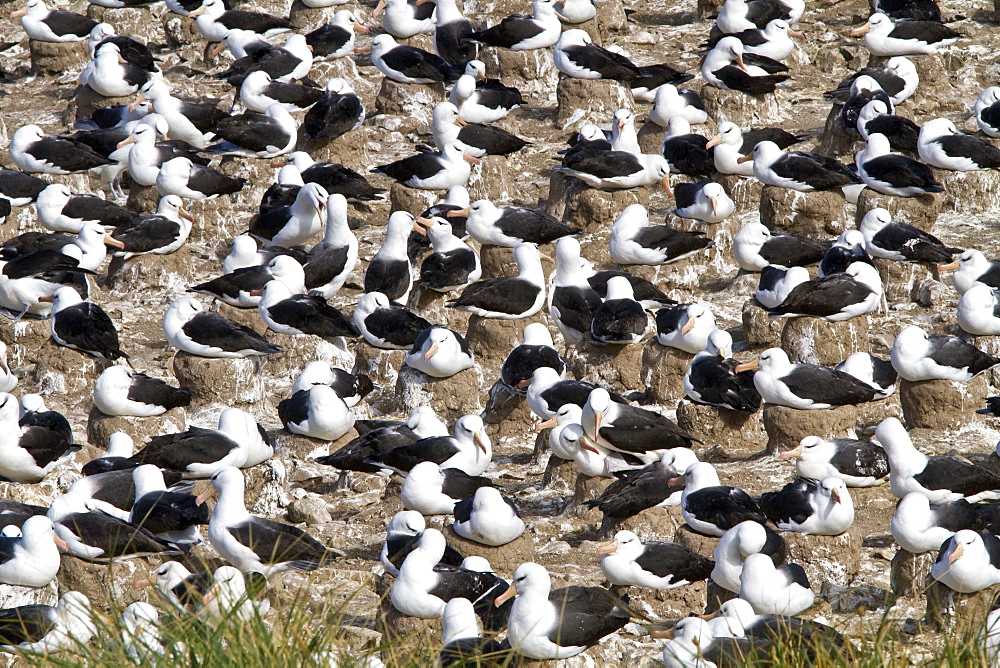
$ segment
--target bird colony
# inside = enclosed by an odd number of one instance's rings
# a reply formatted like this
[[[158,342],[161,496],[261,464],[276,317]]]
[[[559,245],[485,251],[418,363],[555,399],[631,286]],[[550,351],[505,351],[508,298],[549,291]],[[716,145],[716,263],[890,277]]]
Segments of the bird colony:
[[[157,655],[212,662],[159,639],[164,609],[207,625],[275,621],[293,595],[344,606],[338,651],[311,657],[319,665],[393,663],[413,637],[430,637],[440,665],[567,659],[569,665],[737,666],[779,655],[785,665],[880,656],[889,664],[932,660],[960,619],[976,661],[1000,666],[1000,504],[999,414],[1000,316],[1000,147],[999,35],[994,7],[931,0],[656,2],[616,0],[453,1],[241,0],[13,0],[0,30],[0,310],[0,652],[53,655],[107,642],[99,628],[120,615],[121,641],[138,663]]]

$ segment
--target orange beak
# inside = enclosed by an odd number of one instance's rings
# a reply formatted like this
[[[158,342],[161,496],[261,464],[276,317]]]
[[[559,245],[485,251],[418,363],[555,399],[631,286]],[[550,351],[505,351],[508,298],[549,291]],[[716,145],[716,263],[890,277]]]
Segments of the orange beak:
[[[667,480],[667,485],[670,486],[685,485],[685,478],[682,476],[677,476]]]
[[[120,148],[135,142],[134,136],[130,135],[130,136],[120,142],[116,146],[116,148]],[[136,105],[136,106],[142,102],[137,101],[132,104]],[[132,105],[129,107],[132,108]]]
[[[424,236],[427,236],[427,232],[426,228],[417,222],[416,221],[412,227],[413,231],[414,231]]]
[[[372,46],[370,42],[368,44],[355,48],[354,51],[356,53],[367,53],[372,51]]]
[[[263,289],[253,289],[249,292],[249,296],[254,297],[261,297],[263,293]]]
[[[468,207],[460,209],[446,211],[446,217],[450,218],[461,217],[467,217],[470,215]]]
[[[57,547],[65,551],[69,551],[69,546],[68,542],[56,534],[53,534],[53,539]]]
[[[457,125],[461,127],[465,127],[469,123],[460,117],[457,117],[455,121]]]
[[[759,358],[753,360],[753,361],[737,365],[734,369],[734,372],[739,373],[744,371],[755,370],[759,369]]]
[[[210,486],[208,489],[196,497],[195,501],[196,505],[202,505],[210,498],[214,495],[215,491],[214,487]]]
[[[122,249],[126,248],[124,242],[114,238],[107,234],[105,234],[104,239],[104,244],[106,245]]]
[[[752,161],[753,159],[753,155],[751,154],[747,154],[737,159],[737,164],[741,164]]]
[[[855,37],[863,35],[869,32],[870,28],[870,24],[867,23],[862,26],[858,28],[854,29],[850,31],[850,35]]]
[[[193,18],[197,17],[205,12],[205,8],[206,7],[202,6],[197,9],[188,13],[188,17]]]
[[[182,207],[178,207],[178,215],[183,218],[193,223],[195,220],[194,216]]]
[[[618,545],[617,541],[614,541],[598,546],[595,551],[596,554],[612,554],[616,552]]]
[[[685,334],[689,332],[694,327],[695,323],[694,318],[688,318],[683,325],[680,330],[681,334]]]
[[[746,73],[749,74],[749,71],[744,62],[742,55],[736,57],[737,66]]]
[[[369,34],[371,33],[371,30],[367,27],[359,23],[355,23],[355,29],[361,31],[362,33]]]
[[[486,443],[484,436],[481,431],[474,432],[473,439],[474,443],[477,445],[484,454],[487,452],[487,448]]]
[[[10,15],[11,18],[18,18],[26,15],[27,13],[27,9],[21,9],[13,12]]]
[[[833,498],[836,503],[840,503],[841,501],[841,497],[839,489],[834,489],[831,493],[831,498]]]
[[[494,606],[499,607],[508,600],[512,598],[517,595],[516,589],[512,584],[504,593],[497,597],[494,601]]]
[[[581,448],[590,452],[600,455],[601,453],[592,440],[584,434],[581,434],[579,441]]]
[[[672,189],[670,185],[669,176],[662,178],[661,180],[661,184],[665,192],[668,197],[673,198],[674,196]]]
[[[957,543],[955,548],[949,556],[947,560],[950,565],[955,561],[960,558],[964,555],[964,545],[961,543]]]
[[[463,153],[463,159],[472,164],[477,165],[481,164],[482,161],[478,158],[474,157],[467,153]]]
[[[722,142],[722,138],[721,134],[717,134],[710,140],[706,144],[706,149],[714,147]]]
[[[438,352],[439,348],[437,342],[432,342],[430,348],[424,353],[423,358],[426,362]]]
[[[38,297],[37,301],[43,303],[52,303],[53,301],[53,296],[51,295],[43,295],[39,297]]]
[[[554,415],[553,417],[541,422],[536,423],[533,428],[535,432],[539,432],[545,429],[550,428],[557,426],[558,422],[557,418]]]
[[[220,53],[226,49],[225,43],[221,43],[216,46],[210,51],[210,56],[214,58],[220,54]]]
[[[796,31],[788,30],[787,33],[790,36],[796,39],[803,40],[806,38],[805,34]]]
[[[802,449],[801,445],[800,445],[790,450],[778,453],[777,457],[783,459],[790,459],[798,457],[802,455]]]
[[[386,8],[385,0],[380,0],[377,5],[375,9],[372,13],[372,18],[377,18],[381,17],[384,12]]]
[[[709,197],[712,209],[713,216],[717,216],[718,206],[718,199],[714,197]]]
[[[938,265],[937,269],[939,272],[944,271],[950,271],[957,270],[960,266],[958,259],[949,263],[942,265]]]
[[[147,587],[153,585],[155,581],[151,578],[148,578],[134,581],[131,586],[134,589],[139,589]]]

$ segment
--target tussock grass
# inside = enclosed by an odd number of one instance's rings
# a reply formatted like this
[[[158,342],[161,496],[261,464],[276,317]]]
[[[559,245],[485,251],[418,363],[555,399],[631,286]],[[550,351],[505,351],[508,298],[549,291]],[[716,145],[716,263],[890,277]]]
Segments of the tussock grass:
[[[88,594],[95,603],[97,634],[88,642],[54,655],[25,655],[16,663],[65,668],[143,666],[154,668],[178,666],[260,668],[290,667],[315,668],[325,667],[367,668],[372,657],[378,657],[388,666],[410,668],[433,666],[441,646],[435,623],[420,625],[413,632],[393,636],[383,633],[378,641],[372,630],[383,631],[377,611],[369,618],[350,617],[347,612],[347,602],[318,599],[306,584],[290,595],[271,592],[272,608],[262,619],[259,615],[245,621],[231,615],[214,626],[204,615],[177,610],[152,587],[147,598],[159,611],[160,640],[165,653],[139,650],[139,656],[130,655],[121,639],[128,633],[120,615],[128,603],[112,590]],[[821,646],[808,653],[779,642],[743,658],[738,665],[750,667],[897,668],[915,665],[954,668],[983,667],[992,665],[980,641],[986,616],[982,606],[960,607],[941,632],[924,631],[920,644],[901,630],[904,622],[890,609],[879,618],[862,621],[842,651]],[[613,665],[639,666],[659,663],[664,641],[645,651],[637,646]],[[520,665],[515,656],[501,665]],[[599,647],[590,651],[596,657],[603,656]],[[637,655],[649,660],[641,664],[633,660]],[[474,660],[465,665],[479,665]]]

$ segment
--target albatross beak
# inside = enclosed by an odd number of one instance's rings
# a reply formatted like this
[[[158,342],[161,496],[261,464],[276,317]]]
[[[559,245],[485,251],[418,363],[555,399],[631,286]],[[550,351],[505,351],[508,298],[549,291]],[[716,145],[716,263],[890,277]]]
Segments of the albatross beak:
[[[855,37],[863,35],[868,32],[869,32],[870,28],[870,24],[866,23],[864,25],[858,28],[854,29],[850,31],[850,35]]]
[[[104,234],[104,244],[106,245],[122,249],[126,248],[124,242],[114,238],[107,234]]]
[[[715,197],[710,197],[710,204],[711,202],[713,216],[717,216],[718,206],[718,199]]]
[[[465,206],[465,208],[447,211],[445,215],[449,218],[464,217],[469,217],[469,208]]]
[[[384,12],[386,8],[386,4],[385,4],[384,0],[379,0],[379,1],[375,9],[372,13],[372,18],[377,18],[381,17]]]
[[[802,453],[802,449],[801,444],[792,449],[778,453],[776,457],[783,459],[789,459],[799,457]]]
[[[134,589],[139,589],[147,587],[153,585],[155,582],[153,578],[144,578],[136,581],[132,583],[131,587]]]
[[[262,297],[263,293],[263,289],[253,289],[248,292],[249,296],[254,297]]]
[[[140,92],[137,99],[133,102],[128,107],[130,111],[134,111],[139,105],[145,101],[145,96]]]
[[[516,587],[512,584],[504,593],[497,597],[494,601],[494,607],[500,607],[503,603],[517,595]]]
[[[680,485],[685,485],[685,480],[684,476],[677,476],[667,480],[667,485],[668,487]]]
[[[685,323],[681,328],[680,333],[685,334],[689,332],[693,328],[695,324],[695,320],[692,318],[688,318]]]
[[[674,196],[672,189],[670,185],[669,176],[662,178],[661,180],[661,184],[664,190],[668,197],[673,198]]]
[[[116,144],[116,148],[120,148],[135,142],[134,136],[130,135],[125,139]],[[133,104],[139,104],[137,102]]]
[[[806,38],[805,34],[796,31],[788,30],[787,33],[790,36],[796,39],[805,40]]]
[[[207,10],[203,5],[197,9],[188,13],[188,17],[194,18],[202,14]]]
[[[126,59],[119,55],[118,60],[119,64],[126,64],[128,61]]]
[[[750,73],[747,67],[744,62],[742,55],[738,55],[736,59],[737,65],[741,70],[748,74]]]
[[[739,373],[744,371],[755,370],[759,369],[759,357],[750,362],[745,363],[737,365],[734,369],[734,373]]]
[[[359,23],[355,23],[355,29],[361,31],[362,33],[369,34],[371,33],[371,29],[370,29],[366,26]]]
[[[720,612],[719,610],[714,611],[714,612],[701,615],[697,615],[697,617],[706,621],[710,621],[718,616]]]
[[[178,207],[178,215],[192,223],[195,222],[195,217],[189,212],[182,207]]]
[[[13,20],[13,18],[18,18],[26,15],[27,13],[27,9],[20,9],[11,13],[10,16]]]
[[[594,453],[600,455],[601,453],[594,443],[590,438],[585,435],[581,435],[579,440],[580,446],[583,449]]]
[[[722,138],[721,134],[717,134],[705,144],[707,149],[714,147],[722,142]]]
[[[474,433],[473,438],[474,443],[479,447],[481,451],[485,454],[487,450],[485,439],[483,434],[480,430]]]
[[[226,47],[224,43],[220,43],[210,51],[210,56],[214,58],[220,54]]]
[[[355,53],[366,53],[372,51],[372,47],[371,42],[362,46],[356,47],[354,50]]]
[[[544,421],[539,422],[534,425],[534,431],[539,432],[545,429],[550,428],[557,426],[558,422],[557,418],[554,416]]]
[[[423,358],[426,361],[438,353],[439,348],[437,343],[433,342],[428,350],[424,353]]]
[[[947,560],[949,564],[953,563],[955,561],[960,558],[964,555],[964,545],[961,543],[957,543],[955,548],[949,556]]]
[[[468,153],[463,153],[463,159],[468,162],[472,164],[477,165],[481,164],[481,159],[474,157]]]
[[[53,296],[51,295],[43,295],[37,298],[38,303],[39,302],[46,303],[52,303],[53,301]]]
[[[741,164],[752,161],[753,157],[752,153],[750,154],[744,155],[737,159],[737,164]]]
[[[204,504],[207,500],[213,496],[215,492],[214,487],[210,486],[208,489],[196,497],[195,501],[196,505],[200,505]]]
[[[839,489],[835,489],[831,491],[831,498],[833,498],[836,503],[840,503],[841,501],[841,497]]]
[[[960,264],[958,260],[956,260],[949,263],[937,266],[937,269],[939,272],[944,271],[951,271],[959,269]]]
[[[456,118],[455,123],[461,127],[465,127],[468,123],[468,122],[460,117]]]
[[[57,547],[65,551],[69,551],[69,546],[68,542],[56,534],[53,534],[53,539]]]
[[[612,554],[616,552],[618,545],[618,541],[614,541],[598,546],[595,551],[596,554]]]
[[[412,227],[412,230],[424,236],[427,236],[427,231],[425,227],[417,222],[415,222]]]

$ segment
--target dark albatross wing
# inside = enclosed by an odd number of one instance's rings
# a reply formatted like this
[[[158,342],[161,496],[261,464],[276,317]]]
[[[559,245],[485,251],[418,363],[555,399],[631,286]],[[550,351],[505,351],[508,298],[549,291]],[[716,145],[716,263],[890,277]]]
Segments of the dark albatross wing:
[[[599,430],[600,436],[617,448],[630,453],[640,453],[652,450],[668,449],[678,447],[689,447],[692,442],[701,442],[669,419],[657,414],[655,418],[635,411],[631,411],[618,415],[613,425],[603,424]]]
[[[102,512],[74,513],[59,520],[60,524],[77,536],[84,544],[104,551],[97,559],[111,559],[122,556],[152,554],[180,554],[179,550],[169,543],[158,538],[144,528],[134,525]]]
[[[772,232],[771,238],[765,242],[760,251],[760,255],[771,264],[789,267],[794,266],[806,266],[820,262],[833,243],[831,240],[818,239],[806,236],[787,234],[779,232]]]
[[[55,627],[54,610],[52,606],[37,604],[29,604],[0,610],[0,644],[15,646],[25,642],[34,642],[40,640]]]
[[[850,375],[842,372],[814,365],[796,365],[790,373],[780,379],[795,395],[820,403],[838,405],[862,403],[872,401],[877,393],[875,389]]]
[[[889,474],[888,458],[883,448],[873,443],[862,441],[855,441],[848,439],[839,439],[833,442],[838,444],[837,449],[830,462],[837,470],[848,475],[861,477],[866,476],[877,478],[883,478]]]
[[[931,345],[930,359],[938,364],[959,369],[967,367],[971,374],[976,375],[1000,363],[1000,358],[994,357],[963,341],[957,337],[946,335],[933,335],[928,338]]]
[[[712,486],[689,493],[685,503],[686,508],[699,519],[713,524],[723,530],[727,530],[745,521],[750,520],[763,524],[768,520],[762,513],[758,505],[746,492],[740,489],[727,486]]]
[[[838,273],[802,283],[794,287],[780,305],[769,311],[769,317],[779,317],[786,314],[795,314],[822,317],[838,314],[847,306],[862,302],[873,292],[871,288],[845,273]]]
[[[837,160],[814,153],[802,151],[793,151],[786,154],[771,165],[771,169],[780,177],[808,184],[816,190],[828,190],[850,184],[861,183],[861,179],[844,164]]]
[[[548,599],[557,612],[558,621],[546,635],[551,641],[562,647],[592,646],[598,643],[600,639],[624,627],[630,621],[630,613],[618,605],[619,601],[607,590],[596,587],[571,586],[550,592]]]
[[[651,542],[646,544],[643,552],[635,561],[642,569],[659,577],[673,576],[672,582],[695,582],[708,579],[714,567],[714,561],[692,551],[678,543],[670,542]]]
[[[948,489],[964,496],[972,496],[985,491],[1000,490],[1000,477],[987,469],[955,457],[945,456],[931,456],[922,472],[913,476],[916,481],[929,490]]]
[[[230,320],[213,312],[200,312],[182,326],[182,331],[198,344],[220,347],[224,350],[232,352],[248,349],[267,354],[281,352],[281,348],[272,345],[261,335],[254,330],[239,323]]]
[[[294,526],[259,517],[253,516],[248,521],[229,527],[229,532],[237,541],[255,552],[263,563],[268,564],[290,562],[292,566],[298,570],[311,571],[331,563],[341,555],[323,545],[309,534]]]
[[[776,524],[780,522],[786,523],[790,521],[800,524],[813,514],[813,509],[809,502],[809,493],[816,490],[816,482],[802,479],[786,484],[781,490],[765,493],[761,496],[759,504],[762,513],[770,520]]]

